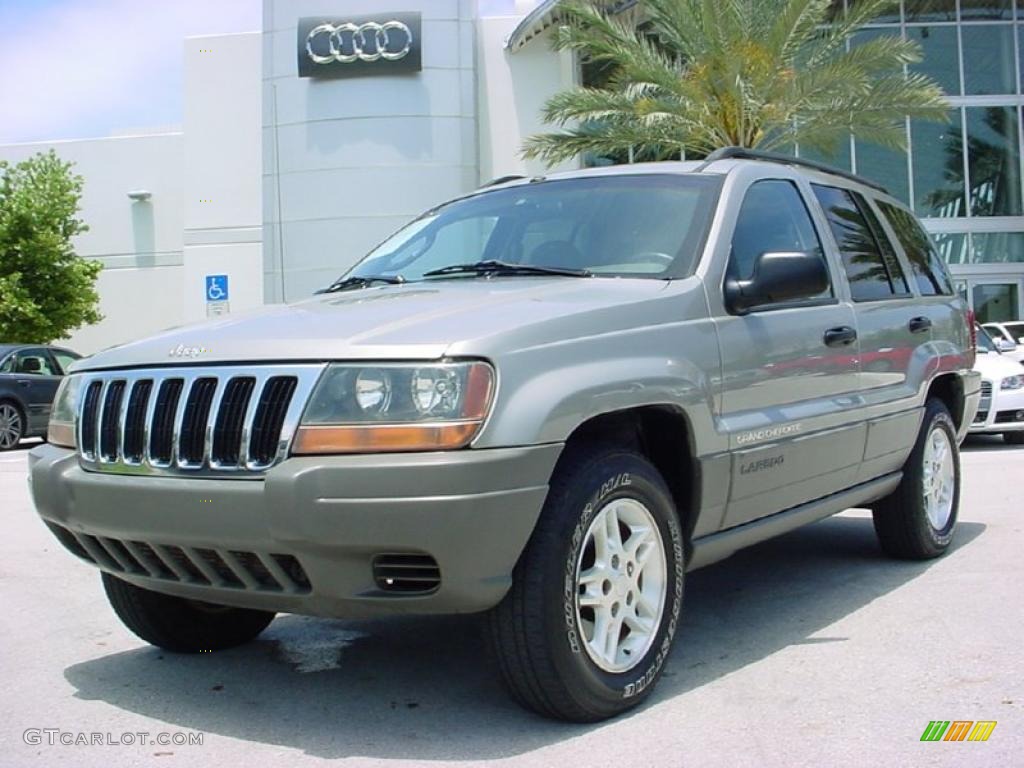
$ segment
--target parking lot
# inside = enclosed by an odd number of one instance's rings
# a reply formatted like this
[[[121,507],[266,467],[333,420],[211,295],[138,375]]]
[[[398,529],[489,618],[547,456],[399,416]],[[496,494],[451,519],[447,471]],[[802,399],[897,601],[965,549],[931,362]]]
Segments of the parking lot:
[[[475,617],[367,622],[324,621],[284,615],[250,646],[213,655],[175,656],[144,645],[121,626],[105,602],[96,572],[64,552],[34,515],[26,486],[26,447],[0,456],[0,505],[6,530],[0,541],[0,675],[6,690],[0,708],[0,765],[308,765],[328,760],[347,765],[497,763],[520,766],[1015,765],[1024,750],[1024,565],[1024,515],[1021,505],[1024,451],[987,437],[965,445],[959,537],[948,557],[928,563],[893,562],[880,556],[867,512],[851,511],[785,536],[688,576],[682,629],[664,678],[648,705],[620,719],[596,726],[562,725],[523,712],[506,698],[489,663]],[[998,724],[987,742],[920,742],[930,720],[995,720]],[[103,745],[48,743],[46,734],[25,737],[28,729],[57,729],[65,733],[103,734]],[[198,734],[203,744],[154,744],[158,735]]]

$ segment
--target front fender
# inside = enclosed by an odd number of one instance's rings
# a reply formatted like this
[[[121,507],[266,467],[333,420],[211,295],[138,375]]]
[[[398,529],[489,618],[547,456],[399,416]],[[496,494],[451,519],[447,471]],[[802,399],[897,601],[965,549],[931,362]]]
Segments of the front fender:
[[[718,450],[713,418],[714,385],[719,369],[718,347],[713,328],[709,321],[690,321],[607,336],[593,337],[520,351],[499,361],[499,387],[492,415],[473,446],[478,447],[511,446],[565,441],[579,425],[598,415],[647,405],[669,405],[683,410],[694,432],[691,438],[701,453]]]

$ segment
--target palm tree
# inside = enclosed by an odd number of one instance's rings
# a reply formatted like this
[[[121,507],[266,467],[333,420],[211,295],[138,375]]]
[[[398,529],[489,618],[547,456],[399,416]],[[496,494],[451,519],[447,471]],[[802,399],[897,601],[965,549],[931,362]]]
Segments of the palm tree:
[[[528,138],[523,155],[553,164],[587,153],[660,159],[703,156],[717,147],[732,145],[769,150],[787,149],[796,144],[827,152],[848,135],[894,148],[904,147],[906,117],[939,121],[947,119],[948,104],[939,85],[923,75],[904,72],[904,66],[922,60],[918,43],[895,36],[878,36],[848,49],[847,40],[864,25],[888,9],[893,0],[859,0],[845,13],[831,11],[831,0],[643,0],[626,14],[609,11],[609,0],[567,0],[561,8],[564,21],[555,38],[555,48],[574,50],[608,75],[600,87],[580,87],[557,94],[546,103],[542,118],[559,129]]]

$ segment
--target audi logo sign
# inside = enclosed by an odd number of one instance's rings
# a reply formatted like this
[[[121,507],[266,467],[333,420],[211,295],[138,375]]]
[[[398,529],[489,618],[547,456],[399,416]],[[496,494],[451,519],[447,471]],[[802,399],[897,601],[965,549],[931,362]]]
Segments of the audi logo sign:
[[[355,18],[338,18],[308,17],[299,19],[297,40],[298,72],[300,77],[334,78],[419,72],[422,68],[421,43],[421,15],[417,13],[389,13]]]

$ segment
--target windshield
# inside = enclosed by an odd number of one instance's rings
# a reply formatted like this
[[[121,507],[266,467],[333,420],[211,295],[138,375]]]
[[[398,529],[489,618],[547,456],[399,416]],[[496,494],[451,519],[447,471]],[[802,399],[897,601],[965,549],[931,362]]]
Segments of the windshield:
[[[429,272],[452,266],[492,261],[504,264],[586,271],[596,277],[682,277],[692,273],[705,238],[720,183],[715,177],[675,174],[646,174],[581,178],[536,183],[485,192],[441,206],[419,218],[380,245],[348,273],[348,277],[402,277],[404,281],[450,279],[453,274],[424,277]],[[477,271],[456,273],[462,278],[491,273]]]
[[[1003,327],[1005,328],[1018,344],[1024,344],[1024,322],[1011,322],[1009,323],[1005,323]]]

